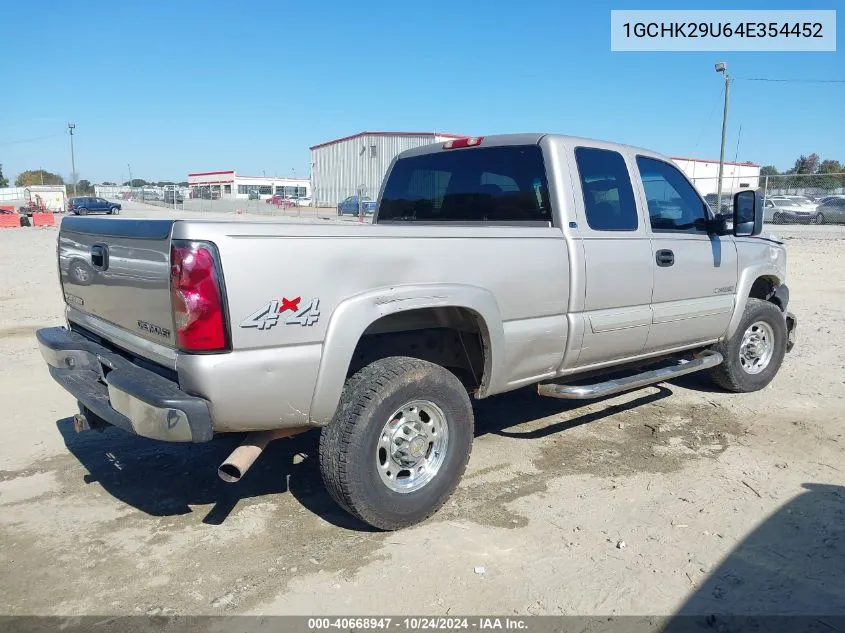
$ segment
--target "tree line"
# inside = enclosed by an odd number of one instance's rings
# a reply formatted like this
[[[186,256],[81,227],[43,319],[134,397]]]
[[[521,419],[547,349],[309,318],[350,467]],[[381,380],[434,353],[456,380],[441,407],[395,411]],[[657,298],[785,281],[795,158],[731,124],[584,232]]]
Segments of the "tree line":
[[[14,187],[24,187],[38,185],[66,185],[62,176],[42,169],[36,170],[27,170],[20,173],[14,181]],[[121,186],[125,186],[134,188],[150,186],[162,187],[169,185],[188,186],[188,182],[160,181],[148,181],[144,179],[135,178],[130,181],[123,182]],[[76,190],[78,195],[94,195],[94,184],[85,178],[77,181]],[[9,179],[3,175],[3,167],[0,163],[0,188],[9,187]],[[105,181],[99,184],[105,186],[118,186],[116,182]]]
[[[845,166],[837,160],[831,159],[822,160],[816,152],[809,155],[801,155],[795,162],[793,167],[783,172],[779,172],[775,166],[771,165],[763,166],[760,171],[760,176],[769,176],[769,188],[796,187],[810,187],[826,189],[833,189],[845,187]]]

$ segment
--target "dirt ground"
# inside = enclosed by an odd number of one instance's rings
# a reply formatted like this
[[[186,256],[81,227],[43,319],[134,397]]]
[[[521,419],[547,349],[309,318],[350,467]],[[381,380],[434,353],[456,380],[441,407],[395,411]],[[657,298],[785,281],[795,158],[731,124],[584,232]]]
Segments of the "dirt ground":
[[[799,316],[798,343],[772,385],[757,394],[727,395],[695,376],[598,402],[579,404],[540,398],[530,388],[476,403],[477,435],[468,473],[450,503],[429,522],[397,533],[374,533],[336,508],[322,487],[316,461],[317,433],[274,443],[241,483],[227,486],[216,478],[216,467],[239,440],[233,436],[202,445],[167,445],[115,431],[75,434],[71,422],[75,401],[51,380],[33,341],[36,328],[63,322],[55,261],[55,228],[0,230],[0,446],[0,615],[163,614],[599,614],[750,613],[845,614],[845,242],[802,238],[788,239],[792,310]],[[135,215],[162,215],[167,211],[136,211]]]

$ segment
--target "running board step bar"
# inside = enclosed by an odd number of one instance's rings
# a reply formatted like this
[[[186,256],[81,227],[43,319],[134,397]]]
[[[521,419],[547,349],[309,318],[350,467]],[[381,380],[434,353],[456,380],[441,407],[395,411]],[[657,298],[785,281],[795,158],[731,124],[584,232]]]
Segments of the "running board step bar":
[[[705,351],[698,354],[692,359],[681,359],[674,366],[660,368],[625,377],[588,385],[569,385],[554,383],[539,383],[538,388],[538,395],[566,399],[592,399],[608,396],[654,384],[719,365],[723,361],[723,357],[720,353],[713,351]]]

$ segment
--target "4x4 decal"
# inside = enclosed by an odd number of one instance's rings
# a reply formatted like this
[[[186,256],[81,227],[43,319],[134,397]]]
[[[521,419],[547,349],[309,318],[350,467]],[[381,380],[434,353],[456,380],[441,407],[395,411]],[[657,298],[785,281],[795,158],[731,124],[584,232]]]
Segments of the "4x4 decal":
[[[262,330],[271,328],[279,323],[280,319],[285,313],[289,313],[283,323],[287,325],[294,325],[309,326],[314,325],[320,318],[319,303],[319,298],[313,298],[300,309],[301,296],[291,299],[285,298],[272,300],[250,315],[239,326],[243,328],[256,328]]]

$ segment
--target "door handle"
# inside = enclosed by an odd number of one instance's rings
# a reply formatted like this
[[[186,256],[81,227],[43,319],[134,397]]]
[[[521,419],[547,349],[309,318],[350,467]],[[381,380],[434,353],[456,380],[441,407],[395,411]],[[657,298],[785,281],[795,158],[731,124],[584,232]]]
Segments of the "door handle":
[[[91,248],[91,257],[92,267],[97,270],[105,271],[108,267],[108,247],[103,244],[94,244]]]
[[[668,267],[674,265],[674,255],[673,251],[667,249],[664,249],[656,251],[656,262],[659,267]]]

